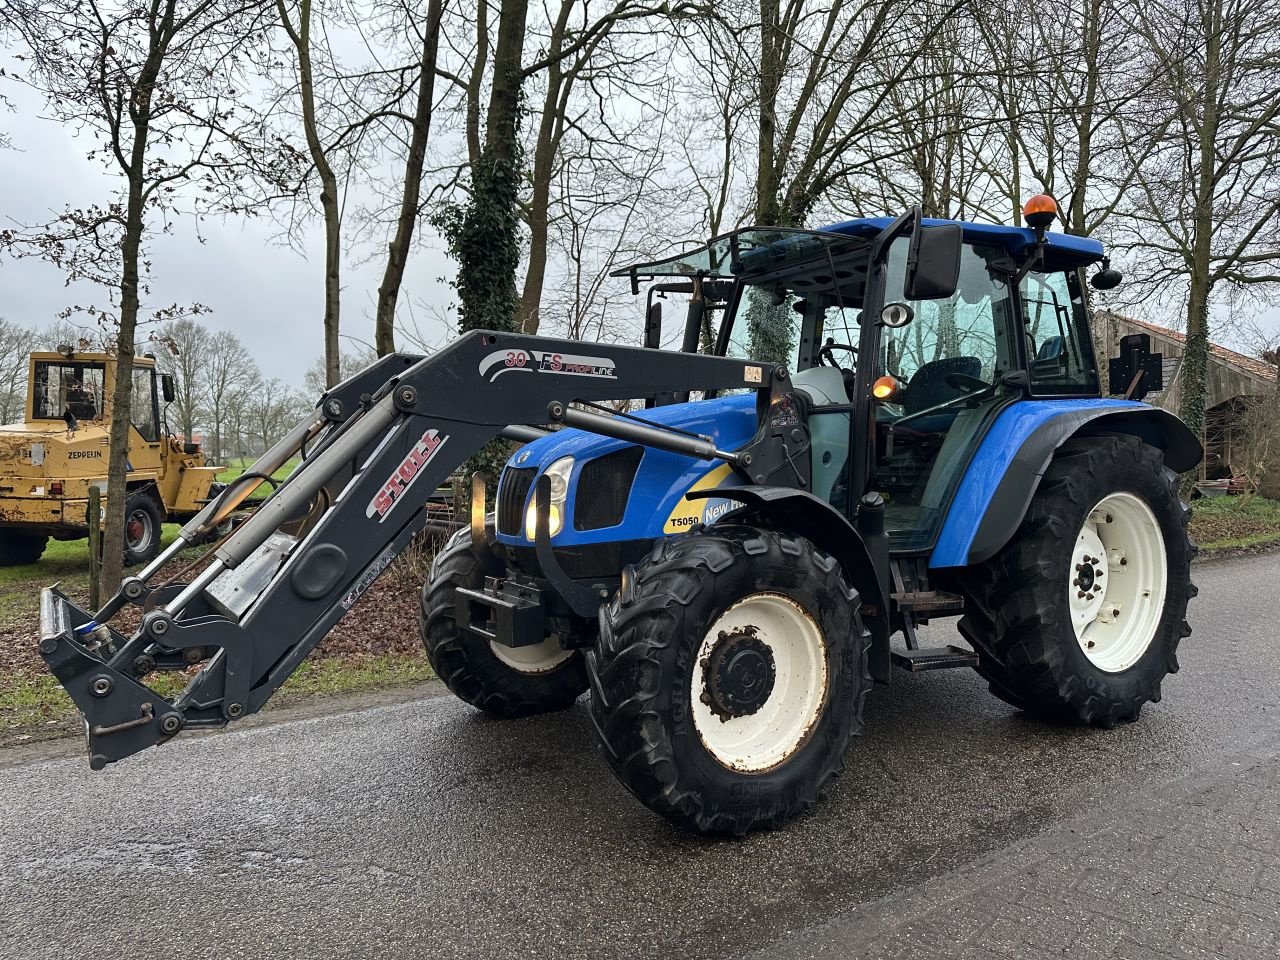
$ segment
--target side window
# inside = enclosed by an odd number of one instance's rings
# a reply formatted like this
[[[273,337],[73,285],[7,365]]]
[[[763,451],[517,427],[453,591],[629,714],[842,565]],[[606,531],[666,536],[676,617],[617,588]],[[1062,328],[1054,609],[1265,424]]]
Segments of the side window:
[[[139,367],[133,370],[131,406],[131,422],[145,440],[154,442],[159,440],[159,431],[157,421],[152,369]]]
[[[1077,273],[1073,272],[1030,273],[1023,279],[1020,290],[1024,311],[1028,361],[1033,393],[1097,394],[1098,385],[1083,296]]]
[[[1009,345],[1010,319],[1008,287],[1003,281],[995,281],[987,269],[988,255],[997,256],[998,251],[987,251],[966,244],[963,248],[957,293],[949,299],[911,303],[916,319],[901,329],[886,328],[882,340],[881,368],[909,384],[915,375],[926,368],[937,370],[946,369],[991,383],[1011,369],[1013,353]],[[903,289],[908,238],[900,238],[891,248],[885,301],[892,301]]]

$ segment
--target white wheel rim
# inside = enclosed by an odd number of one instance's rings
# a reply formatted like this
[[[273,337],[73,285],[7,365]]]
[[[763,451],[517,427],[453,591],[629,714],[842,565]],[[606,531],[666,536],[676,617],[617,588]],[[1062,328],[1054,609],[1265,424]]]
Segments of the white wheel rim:
[[[519,673],[533,675],[547,673],[566,661],[573,655],[574,651],[561,646],[557,635],[553,634],[544,639],[541,643],[518,647],[508,647],[490,640],[490,647],[494,655],[507,666]]]
[[[738,772],[761,773],[785,763],[803,746],[819,718],[826,700],[828,680],[825,637],[815,621],[802,607],[780,594],[764,593],[747,596],[728,609],[707,631],[696,654],[691,681],[691,702],[695,728],[705,748],[722,765]],[[725,718],[711,708],[708,668],[714,649],[728,638],[749,634],[768,648],[776,671],[771,692],[755,713]]]
[[[1146,653],[1155,638],[1164,607],[1168,567],[1164,541],[1157,519],[1148,505],[1136,495],[1121,492],[1109,495],[1097,504],[1089,514],[1075,541],[1068,579],[1069,605],[1076,639],[1089,661],[1104,672],[1119,673],[1133,666]]]

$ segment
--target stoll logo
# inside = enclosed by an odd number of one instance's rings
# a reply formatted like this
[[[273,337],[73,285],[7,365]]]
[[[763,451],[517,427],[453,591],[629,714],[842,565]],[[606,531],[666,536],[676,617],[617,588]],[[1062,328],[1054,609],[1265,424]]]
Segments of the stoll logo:
[[[381,524],[391,511],[421,474],[424,468],[448,439],[448,435],[440,435],[436,429],[429,429],[422,436],[368,505],[365,515],[371,519],[376,515]]]
[[[505,373],[516,372],[532,372],[603,379],[617,379],[614,362],[609,358],[519,349],[495,351],[487,355],[479,364],[479,374],[492,382]]]

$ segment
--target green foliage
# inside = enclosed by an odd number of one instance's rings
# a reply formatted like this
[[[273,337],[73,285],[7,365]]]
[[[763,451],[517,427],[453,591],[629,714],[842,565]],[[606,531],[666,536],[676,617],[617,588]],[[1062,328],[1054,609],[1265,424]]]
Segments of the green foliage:
[[[748,356],[755,360],[785,364],[790,364],[794,352],[791,298],[781,304],[770,303],[763,291],[757,291],[749,303],[745,314],[748,328]]]
[[[520,224],[518,208],[521,152],[517,149],[511,161],[502,160],[491,145],[486,144],[477,163],[472,169],[470,196],[464,204],[444,206],[432,219],[447,241],[450,252],[459,265],[454,285],[459,299],[459,332],[478,329],[512,331],[516,330],[516,312],[519,300],[516,278],[520,257]]]

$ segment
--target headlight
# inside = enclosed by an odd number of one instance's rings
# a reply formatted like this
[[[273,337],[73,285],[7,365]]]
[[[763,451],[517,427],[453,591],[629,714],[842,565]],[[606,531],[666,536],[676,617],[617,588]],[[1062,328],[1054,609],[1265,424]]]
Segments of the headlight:
[[[569,478],[574,466],[574,457],[562,457],[554,462],[543,472],[550,478],[550,500],[548,516],[548,536],[555,537],[563,527]],[[525,528],[526,538],[532,542],[536,537],[537,500],[535,483],[526,512]]]

